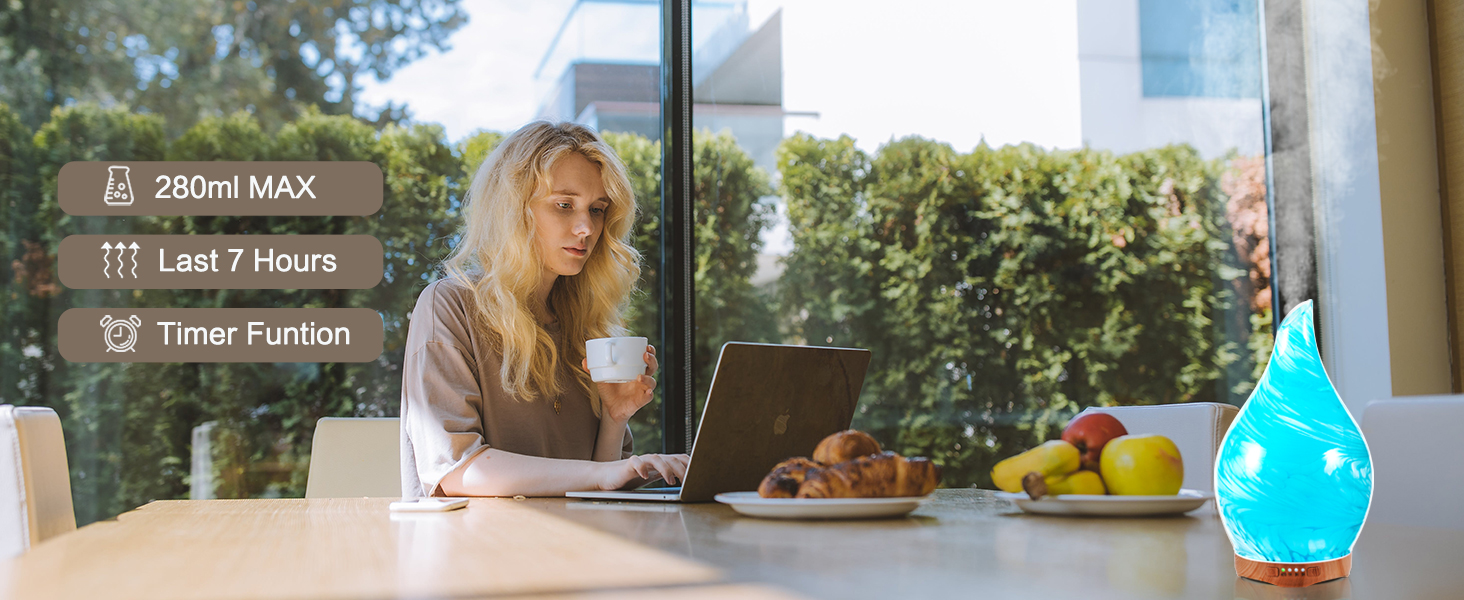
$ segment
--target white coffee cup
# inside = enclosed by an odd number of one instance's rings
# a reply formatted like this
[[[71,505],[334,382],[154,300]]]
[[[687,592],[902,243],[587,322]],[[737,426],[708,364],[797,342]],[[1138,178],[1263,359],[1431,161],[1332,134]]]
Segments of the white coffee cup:
[[[647,337],[612,337],[592,339],[586,342],[587,360],[593,382],[622,383],[636,381],[638,377],[646,372],[647,365],[643,356],[647,351]]]

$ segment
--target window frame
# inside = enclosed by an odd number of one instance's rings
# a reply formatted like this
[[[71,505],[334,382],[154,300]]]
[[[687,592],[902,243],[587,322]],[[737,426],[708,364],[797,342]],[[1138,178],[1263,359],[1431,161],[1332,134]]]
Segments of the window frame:
[[[693,362],[695,323],[694,305],[695,249],[692,174],[692,101],[691,0],[662,0],[661,87],[661,252],[659,302],[664,370],[661,382],[662,452],[670,454],[689,453],[692,446],[695,384]]]

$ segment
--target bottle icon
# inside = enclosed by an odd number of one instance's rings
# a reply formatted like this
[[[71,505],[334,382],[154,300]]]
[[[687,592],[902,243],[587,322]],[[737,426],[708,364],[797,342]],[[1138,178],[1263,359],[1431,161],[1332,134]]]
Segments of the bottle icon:
[[[104,196],[104,203],[109,206],[129,206],[133,203],[134,195],[129,176],[130,166],[110,166],[107,185]]]

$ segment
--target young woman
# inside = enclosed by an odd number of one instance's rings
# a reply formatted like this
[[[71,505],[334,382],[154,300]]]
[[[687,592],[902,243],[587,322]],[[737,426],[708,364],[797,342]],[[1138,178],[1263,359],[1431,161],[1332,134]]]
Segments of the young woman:
[[[552,496],[573,490],[620,489],[659,476],[674,485],[686,471],[687,455],[633,455],[628,419],[651,400],[657,363],[653,346],[645,349],[646,372],[637,381],[617,384],[592,382],[584,361],[586,339],[624,335],[622,313],[640,272],[638,253],[629,242],[637,208],[623,163],[593,131],[574,123],[533,122],[507,137],[478,168],[465,201],[461,240],[445,265],[446,277],[425,287],[409,321],[401,409],[403,496]]]

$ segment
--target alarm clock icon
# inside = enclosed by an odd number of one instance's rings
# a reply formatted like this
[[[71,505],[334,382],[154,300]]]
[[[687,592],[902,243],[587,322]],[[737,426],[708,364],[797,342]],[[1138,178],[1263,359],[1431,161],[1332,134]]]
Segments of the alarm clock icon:
[[[103,317],[100,323],[104,330],[104,339],[108,347],[108,352],[136,352],[133,348],[137,340],[138,333],[137,327],[141,325],[141,320],[134,314],[128,320],[116,319],[108,315]]]

